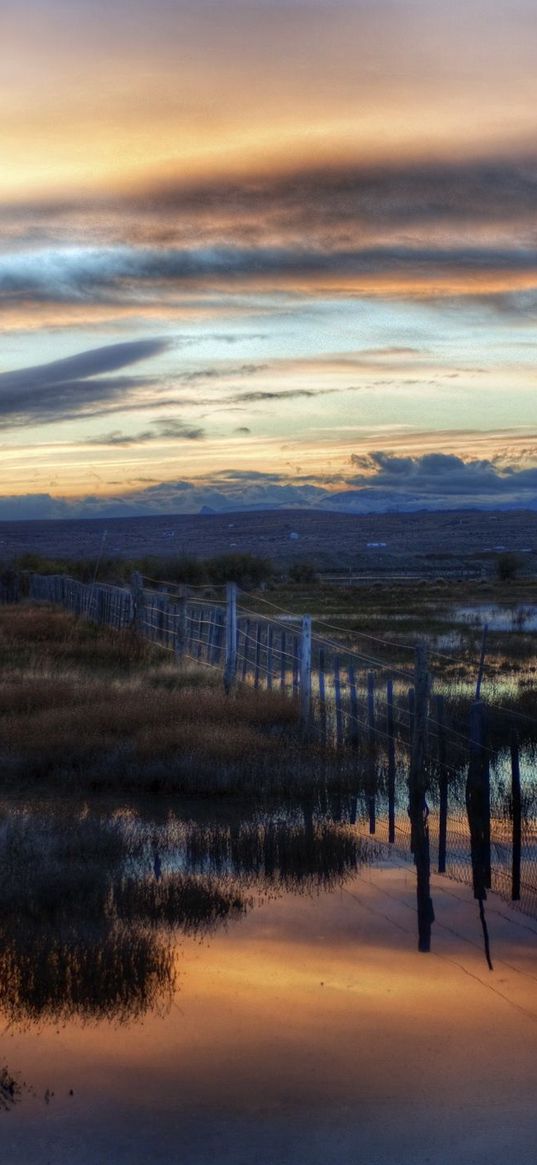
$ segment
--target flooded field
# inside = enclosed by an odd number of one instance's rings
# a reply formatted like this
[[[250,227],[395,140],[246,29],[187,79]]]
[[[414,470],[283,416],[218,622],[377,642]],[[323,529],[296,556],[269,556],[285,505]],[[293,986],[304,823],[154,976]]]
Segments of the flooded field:
[[[1,1017],[0,1136],[6,1164],[162,1162],[282,1165],[333,1165],[347,1159],[379,1163],[503,1162],[508,1151],[520,1162],[534,1161],[537,1042],[537,903],[513,910],[498,870],[508,862],[509,828],[497,814],[493,822],[493,873],[504,896],[488,895],[487,916],[494,971],[485,963],[478,909],[468,885],[469,849],[457,827],[448,849],[454,878],[432,876],[433,942],[429,956],[417,951],[415,873],[404,837],[406,812],[403,787],[397,794],[397,846],[385,844],[385,805],[379,793],[375,837],[368,835],[369,807],[361,797],[269,806],[192,801],[101,802],[82,808],[66,801],[3,803],[0,810],[0,933]],[[532,853],[524,849],[523,882],[533,879]],[[535,835],[532,815],[525,822],[525,842]]]

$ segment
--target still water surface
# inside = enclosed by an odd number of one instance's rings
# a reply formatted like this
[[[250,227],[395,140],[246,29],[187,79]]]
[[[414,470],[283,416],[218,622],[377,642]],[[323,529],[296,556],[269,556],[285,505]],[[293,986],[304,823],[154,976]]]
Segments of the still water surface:
[[[52,804],[2,807],[0,819],[1,872],[0,977],[2,983],[0,1109],[1,1160],[8,1165],[139,1163],[250,1165],[335,1165],[345,1161],[415,1163],[535,1161],[537,1060],[537,920],[492,895],[486,904],[495,971],[485,965],[477,906],[468,887],[445,877],[433,877],[433,951],[427,955],[417,953],[414,870],[411,863],[364,837],[362,824],[310,806],[270,810],[215,808],[202,804],[77,807]]]

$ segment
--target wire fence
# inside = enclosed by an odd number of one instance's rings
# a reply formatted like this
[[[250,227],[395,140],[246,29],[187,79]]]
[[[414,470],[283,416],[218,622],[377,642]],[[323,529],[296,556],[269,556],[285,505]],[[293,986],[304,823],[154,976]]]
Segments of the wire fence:
[[[409,816],[408,776],[416,757],[416,741],[421,731],[421,802],[430,857],[440,871],[476,886],[476,862],[482,891],[490,886],[537,913],[537,836],[529,760],[518,748],[519,713],[509,719],[511,736],[499,778],[493,764],[492,782],[490,740],[486,728],[483,701],[457,701],[454,707],[435,672],[434,652],[427,657],[427,709],[423,720],[417,696],[420,680],[408,643],[408,662],[400,663],[400,645],[387,638],[359,633],[357,645],[350,643],[347,630],[287,611],[263,596],[246,594],[233,585],[193,588],[135,575],[129,588],[100,583],[83,583],[63,575],[29,575],[24,585],[12,578],[2,599],[14,602],[26,592],[32,600],[57,604],[79,616],[119,631],[130,629],[180,662],[187,660],[220,674],[227,688],[249,685],[261,691],[281,693],[296,701],[310,743],[356,770],[358,791],[350,814],[379,839],[409,852],[415,841],[415,827]],[[482,658],[477,688],[488,665]],[[531,723],[537,740],[537,720]],[[469,663],[450,656],[452,663]],[[474,711],[474,728],[468,727]]]

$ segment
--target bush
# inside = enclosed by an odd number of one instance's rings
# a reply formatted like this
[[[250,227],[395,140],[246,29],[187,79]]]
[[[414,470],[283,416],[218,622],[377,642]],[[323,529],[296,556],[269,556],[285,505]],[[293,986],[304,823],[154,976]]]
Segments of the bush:
[[[317,574],[314,566],[311,562],[305,561],[300,561],[293,564],[288,571],[288,578],[290,582],[306,584],[313,583],[317,580]]]
[[[497,575],[500,581],[506,581],[516,578],[519,568],[519,560],[515,554],[511,552],[506,552],[499,555],[497,561]]]
[[[238,553],[234,554],[226,554],[207,560],[206,565],[208,575],[211,582],[215,584],[230,582],[235,582],[246,588],[256,586],[269,579],[273,573],[273,567],[271,561],[246,553]]]

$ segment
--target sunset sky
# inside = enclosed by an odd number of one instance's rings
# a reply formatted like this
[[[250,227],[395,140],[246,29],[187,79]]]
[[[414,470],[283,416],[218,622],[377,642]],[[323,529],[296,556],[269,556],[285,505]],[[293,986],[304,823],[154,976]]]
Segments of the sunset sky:
[[[537,6],[533,0],[354,0],[25,0],[3,0],[0,19],[3,66],[0,75],[0,314],[1,518],[196,511],[204,504],[218,509],[252,504],[344,506],[352,510],[467,505],[537,505],[537,68]]]

